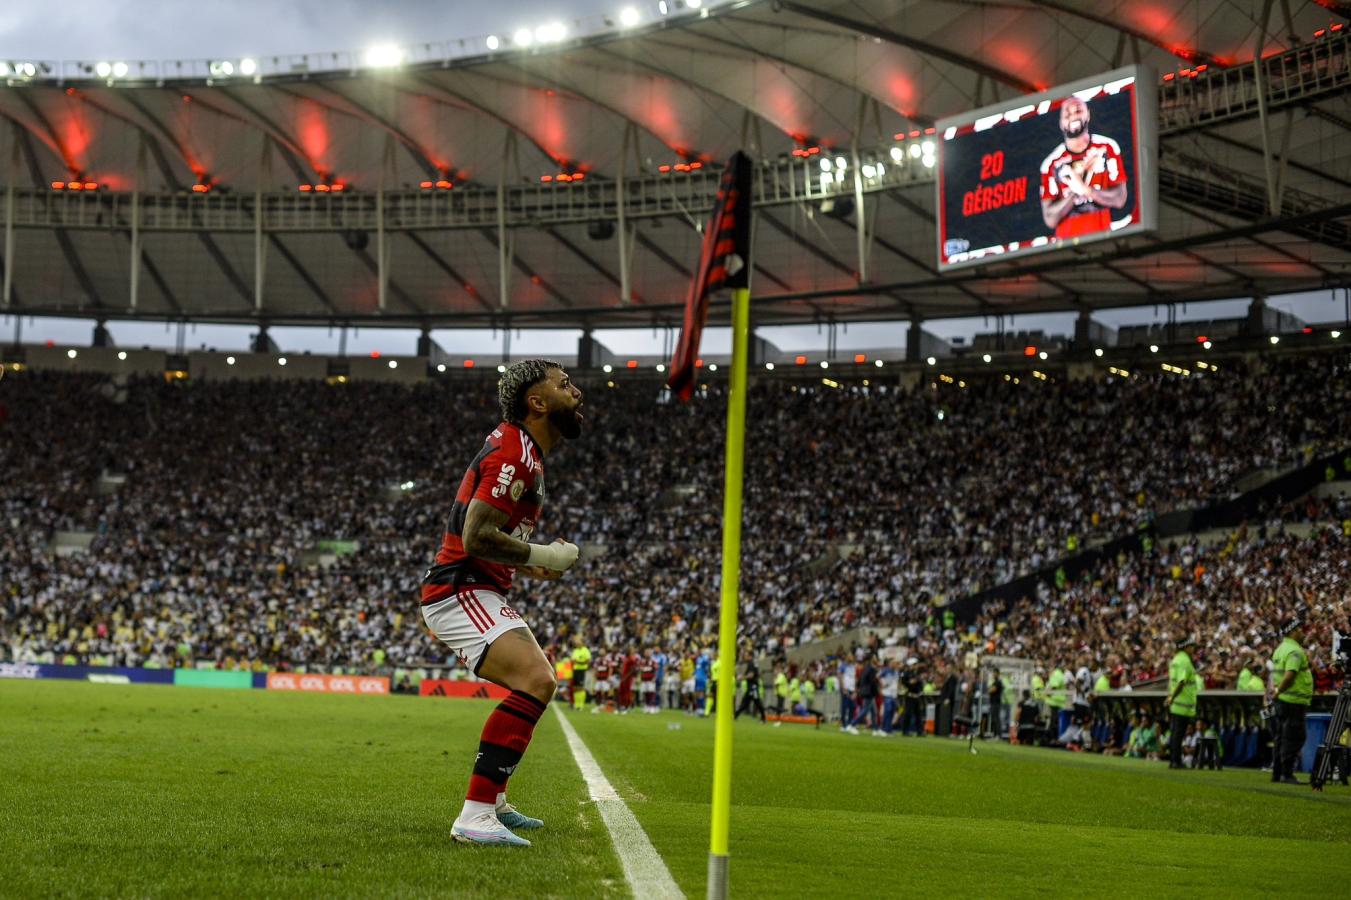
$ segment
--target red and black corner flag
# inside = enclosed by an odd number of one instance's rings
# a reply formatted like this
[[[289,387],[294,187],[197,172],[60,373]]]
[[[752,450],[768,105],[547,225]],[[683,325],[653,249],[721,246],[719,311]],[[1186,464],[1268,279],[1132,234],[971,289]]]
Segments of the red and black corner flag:
[[[682,401],[688,401],[692,395],[696,379],[696,364],[702,331],[706,322],[712,293],[721,288],[745,288],[749,286],[751,196],[751,160],[739,150],[729,161],[723,173],[714,208],[704,234],[699,268],[687,295],[682,332],[671,363],[667,384]]]

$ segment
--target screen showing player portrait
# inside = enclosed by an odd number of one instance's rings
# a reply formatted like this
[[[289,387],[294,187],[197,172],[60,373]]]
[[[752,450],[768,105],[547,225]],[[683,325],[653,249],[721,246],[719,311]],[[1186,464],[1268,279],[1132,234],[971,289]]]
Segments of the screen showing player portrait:
[[[1152,73],[1143,67],[1132,67],[938,122],[938,254],[940,271],[1154,229],[1157,182],[1155,170],[1156,86]]]

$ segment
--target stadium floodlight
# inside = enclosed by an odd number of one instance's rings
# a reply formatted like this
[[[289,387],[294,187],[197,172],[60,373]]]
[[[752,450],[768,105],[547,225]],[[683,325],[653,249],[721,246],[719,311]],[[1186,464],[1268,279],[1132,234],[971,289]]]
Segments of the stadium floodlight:
[[[397,369],[398,365],[396,360],[392,359],[388,361],[388,368],[393,369]]]
[[[505,364],[499,364],[497,367],[497,372],[500,374],[504,374],[507,368]]]
[[[773,371],[776,365],[772,362],[766,362],[765,365],[766,370]]]
[[[991,354],[985,353],[982,358],[984,363],[988,364],[992,362],[992,358]]]
[[[0,60],[0,77],[7,77],[10,73],[10,67],[7,62]],[[16,75],[17,73],[17,66],[16,68]]]
[[[404,51],[398,46],[391,44],[380,44],[367,49],[364,55],[365,64],[369,67],[375,68],[392,67],[401,64],[404,58]]]
[[[99,78],[107,78],[111,76],[112,72],[112,64],[106,61],[98,61],[95,66],[95,71]]]
[[[551,22],[537,28],[534,33],[535,40],[541,43],[556,43],[562,41],[567,35],[566,27],[560,22]]]
[[[865,164],[861,167],[861,171],[864,177],[870,179],[876,177],[877,173],[877,168],[870,164]]]
[[[658,10],[660,15],[665,16],[670,12],[670,7],[667,0],[659,0],[658,5]]]
[[[1151,353],[1158,353],[1159,349],[1158,345],[1152,343],[1149,348]]]
[[[1330,332],[1330,337],[1335,340],[1340,338],[1342,332],[1338,330],[1334,330]]]
[[[891,147],[889,152],[892,159],[898,163],[902,162],[904,157],[904,152],[901,147],[899,145]]]
[[[437,373],[444,373],[446,370],[446,365],[443,363],[437,365]]]
[[[922,160],[922,162],[925,168],[933,168],[936,161],[934,155],[925,155]]]
[[[119,61],[112,64],[112,75],[116,78],[123,78],[128,74],[129,68],[126,62]]]
[[[1048,355],[1047,351],[1042,350],[1044,351],[1040,351],[1038,355],[1041,360],[1048,360]]]
[[[119,361],[124,361],[127,359],[127,355],[126,351],[118,351],[118,357]]]
[[[1203,349],[1209,350],[1212,346],[1212,341],[1207,340],[1202,343]]]
[[[530,29],[522,28],[514,32],[512,39],[513,44],[519,47],[528,47],[534,42],[534,36]]]
[[[654,367],[658,373],[663,373],[666,371],[666,367],[663,363],[659,363]]]
[[[702,0],[686,0],[686,7],[693,10],[698,9],[702,6]]]
[[[68,349],[67,354],[68,358],[74,359],[78,356],[77,350],[73,349]]]
[[[909,148],[909,155],[913,158],[918,158],[921,156],[922,152],[920,145],[912,143]]]
[[[283,356],[278,358],[278,365],[283,367],[287,365],[287,358]]]
[[[819,364],[821,369],[829,369],[829,362],[825,360],[821,360]]]
[[[240,60],[239,65],[240,74],[247,76],[251,76],[255,74],[258,68],[256,60],[246,57]]]
[[[936,358],[932,356],[929,356],[926,361],[928,365],[932,366],[936,365]]]
[[[1101,358],[1104,354],[1103,348],[1095,348],[1094,352],[1095,356]]]
[[[826,157],[822,157],[820,160],[820,167],[823,172],[827,173],[831,171],[833,165],[830,159]]]
[[[873,362],[875,367],[880,368],[884,366],[884,361],[881,359],[877,359]]]
[[[848,162],[843,156],[840,156],[835,158],[835,166],[838,170],[843,171],[847,168]]]
[[[622,27],[628,28],[633,27],[639,23],[641,16],[638,10],[635,7],[629,6],[622,9],[619,14],[619,20]]]
[[[925,155],[933,155],[935,148],[934,142],[931,140],[924,140],[921,145],[922,153]]]
[[[227,60],[213,60],[208,63],[208,68],[209,72],[212,77],[228,77],[234,73],[234,64]]]
[[[228,356],[226,359],[226,364],[229,366],[234,366],[236,362],[236,358],[233,356]]]
[[[602,367],[603,372],[607,374],[611,373],[613,370],[613,366],[610,364],[604,364]]]
[[[498,36],[494,34],[491,34],[486,37],[485,42],[487,49],[491,51],[494,51],[498,49],[500,45],[500,40]]]
[[[1269,339],[1271,344],[1274,345],[1278,344],[1280,340],[1280,337],[1276,335],[1272,335]]]

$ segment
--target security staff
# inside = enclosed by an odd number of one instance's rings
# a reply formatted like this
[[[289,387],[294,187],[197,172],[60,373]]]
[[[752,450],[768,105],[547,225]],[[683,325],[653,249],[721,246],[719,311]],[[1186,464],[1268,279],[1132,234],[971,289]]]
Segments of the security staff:
[[[1273,754],[1272,779],[1274,783],[1301,784],[1294,776],[1294,764],[1306,740],[1305,717],[1313,697],[1313,678],[1306,651],[1300,646],[1303,622],[1297,617],[1290,617],[1282,622],[1281,629],[1284,639],[1273,654],[1272,660],[1276,716],[1276,739]]]
[[[1169,693],[1166,703],[1170,717],[1170,769],[1183,769],[1183,743],[1188,727],[1195,722],[1198,687],[1198,677],[1187,648],[1195,643],[1194,637],[1187,635],[1177,640],[1177,651],[1170,664],[1169,671]]]
[[[574,639],[574,647],[571,653],[572,669],[572,697],[574,709],[582,709],[586,701],[585,681],[591,658],[591,653],[580,634],[575,634]]]

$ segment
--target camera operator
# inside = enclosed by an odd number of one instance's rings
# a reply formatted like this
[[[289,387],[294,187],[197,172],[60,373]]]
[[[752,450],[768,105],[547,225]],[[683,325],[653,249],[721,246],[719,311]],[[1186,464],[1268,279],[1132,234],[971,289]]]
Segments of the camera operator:
[[[1273,680],[1277,683],[1267,695],[1268,700],[1275,696],[1276,739],[1273,754],[1272,783],[1301,784],[1294,776],[1295,761],[1303,746],[1306,737],[1305,717],[1313,697],[1313,678],[1307,654],[1300,644],[1303,622],[1297,617],[1289,617],[1281,622],[1281,632],[1284,638],[1272,656]]]

